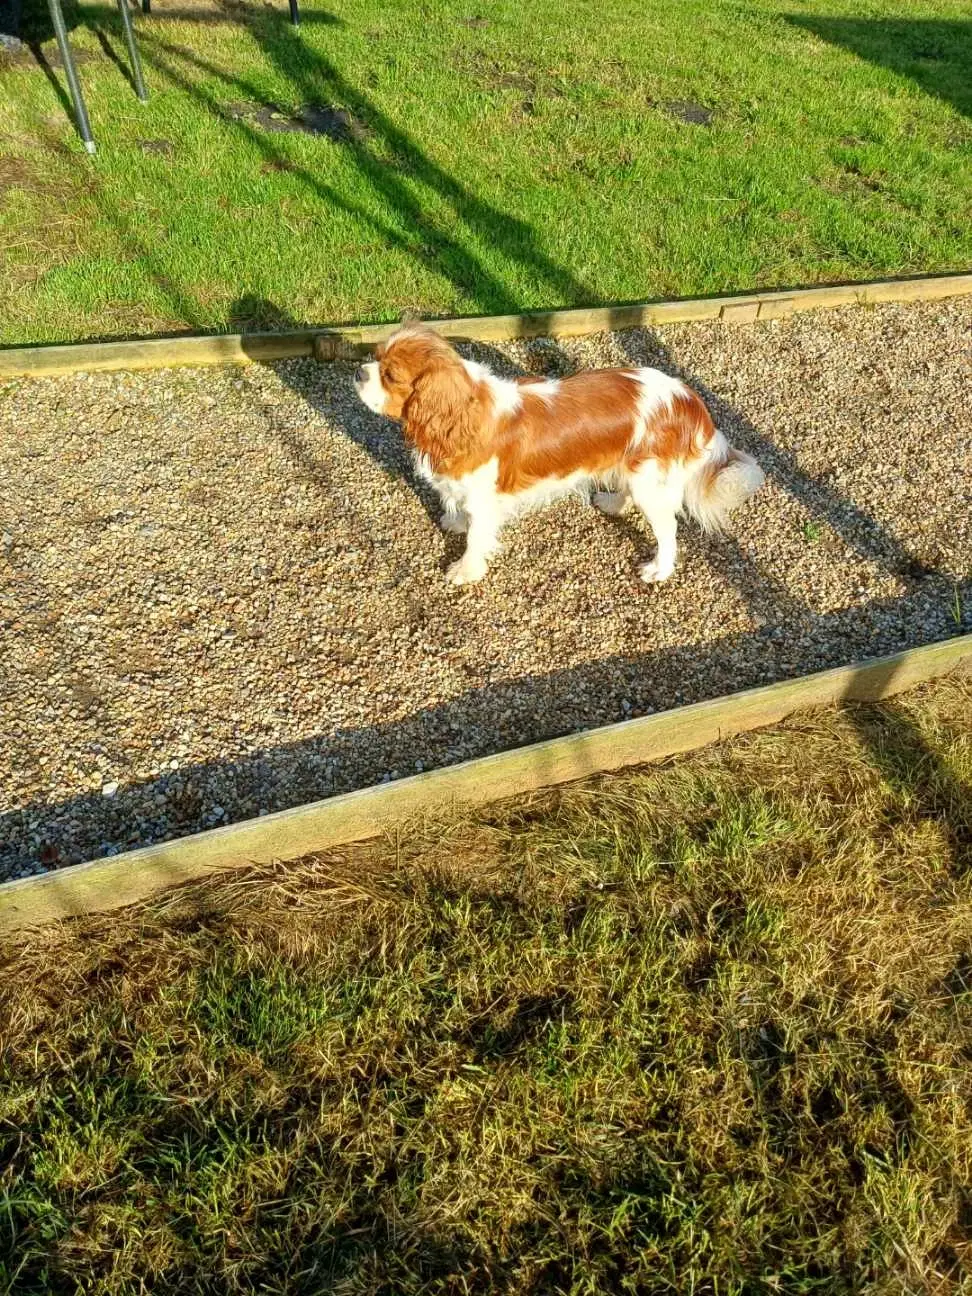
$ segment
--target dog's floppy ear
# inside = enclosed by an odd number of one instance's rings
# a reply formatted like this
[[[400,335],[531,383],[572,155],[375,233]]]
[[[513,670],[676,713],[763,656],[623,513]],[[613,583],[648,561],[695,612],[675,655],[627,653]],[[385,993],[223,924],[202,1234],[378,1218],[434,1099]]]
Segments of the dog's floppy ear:
[[[470,449],[475,436],[476,391],[474,382],[461,362],[451,363],[441,361],[437,358],[415,380],[412,391],[403,409],[403,420],[408,438],[422,454],[427,455],[434,470],[445,470],[450,462]]]

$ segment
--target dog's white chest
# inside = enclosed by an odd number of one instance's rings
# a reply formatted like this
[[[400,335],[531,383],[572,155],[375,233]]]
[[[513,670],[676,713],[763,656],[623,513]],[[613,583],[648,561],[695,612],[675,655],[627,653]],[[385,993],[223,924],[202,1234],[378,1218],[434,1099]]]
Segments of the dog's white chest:
[[[498,471],[498,464],[495,458],[469,473],[459,477],[444,476],[434,471],[426,455],[416,452],[413,456],[417,474],[435,489],[444,503],[453,505],[456,509],[465,510],[471,501],[495,496]]]

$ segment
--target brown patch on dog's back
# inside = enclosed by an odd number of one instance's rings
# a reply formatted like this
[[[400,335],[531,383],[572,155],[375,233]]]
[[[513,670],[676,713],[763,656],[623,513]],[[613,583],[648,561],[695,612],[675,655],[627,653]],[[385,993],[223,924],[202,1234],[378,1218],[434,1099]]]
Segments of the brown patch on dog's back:
[[[716,430],[708,410],[699,396],[689,388],[672,396],[670,408],[659,412],[649,429],[647,446],[650,456],[665,465],[697,457],[709,443]]]
[[[513,494],[547,478],[564,478],[578,471],[594,475],[607,472],[625,462],[635,423],[641,391],[633,370],[606,370],[581,374],[561,381],[552,400],[530,392],[529,383],[522,386],[523,409],[502,422],[497,439],[499,463],[498,490]]]

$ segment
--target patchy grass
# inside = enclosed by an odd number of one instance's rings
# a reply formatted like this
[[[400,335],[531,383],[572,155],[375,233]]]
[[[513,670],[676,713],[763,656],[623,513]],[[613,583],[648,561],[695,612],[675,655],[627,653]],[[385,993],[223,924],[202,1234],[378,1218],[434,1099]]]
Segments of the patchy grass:
[[[366,0],[306,3],[299,33],[287,25],[286,6],[159,0],[137,26],[152,102],[140,107],[126,79],[124,47],[113,7],[95,4],[69,11],[99,153],[85,158],[63,107],[60,73],[28,59],[0,66],[0,267],[4,300],[0,342],[48,341],[171,330],[275,327],[296,321],[385,320],[411,309],[424,314],[494,312],[962,268],[972,263],[972,23],[959,0],[871,4],[864,18],[842,0],[753,0],[745,5],[581,0],[573,4],[448,0],[389,6]],[[56,48],[37,17],[33,31],[50,63]]]
[[[592,782],[403,835],[401,840],[213,882],[195,892],[211,916],[190,918],[182,895],[139,913],[37,938],[4,967],[0,1104],[0,1279],[6,1292],[605,1292],[958,1292],[972,1269],[972,684],[953,679],[879,708],[829,713],[641,773]]]

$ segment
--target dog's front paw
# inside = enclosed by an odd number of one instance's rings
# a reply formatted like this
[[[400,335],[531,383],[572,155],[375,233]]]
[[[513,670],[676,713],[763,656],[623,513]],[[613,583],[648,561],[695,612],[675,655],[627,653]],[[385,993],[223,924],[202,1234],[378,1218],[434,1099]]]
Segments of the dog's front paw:
[[[661,583],[669,579],[673,573],[675,567],[670,565],[664,566],[655,561],[642,564],[639,574],[642,580],[647,583]]]
[[[485,576],[487,569],[486,561],[471,559],[467,556],[451,564],[446,573],[446,578],[450,583],[458,586],[474,583],[480,580]]]
[[[459,511],[451,510],[445,510],[440,519],[440,527],[444,532],[454,534],[465,534],[468,529],[468,520],[465,514]]]

